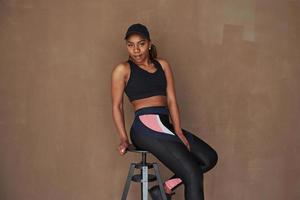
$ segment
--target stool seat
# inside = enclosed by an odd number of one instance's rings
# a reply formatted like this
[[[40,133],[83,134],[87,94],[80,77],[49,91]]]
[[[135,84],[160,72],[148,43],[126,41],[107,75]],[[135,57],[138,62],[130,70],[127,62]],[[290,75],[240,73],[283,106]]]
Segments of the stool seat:
[[[163,200],[167,200],[166,194],[165,194],[162,181],[160,177],[159,169],[157,163],[148,163],[146,160],[146,155],[151,152],[149,152],[145,150],[138,149],[137,147],[132,144],[130,144],[127,148],[128,153],[129,152],[138,153],[142,154],[142,158],[141,162],[137,163],[131,163],[126,182],[124,188],[121,200],[126,200],[130,185],[131,182],[140,182],[141,184],[141,199],[144,200],[148,200],[148,182],[150,182],[157,181],[159,186],[160,190]],[[155,174],[150,174],[148,173],[148,169],[152,169],[150,168],[154,168],[154,170]],[[134,169],[140,169],[140,174],[134,174]]]
[[[139,149],[135,146],[132,144],[130,144],[127,148],[128,151],[138,153],[148,153],[148,151]]]

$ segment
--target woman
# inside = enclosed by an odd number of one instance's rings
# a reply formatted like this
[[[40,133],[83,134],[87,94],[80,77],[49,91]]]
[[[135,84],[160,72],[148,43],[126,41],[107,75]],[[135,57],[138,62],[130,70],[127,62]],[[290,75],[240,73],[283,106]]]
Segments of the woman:
[[[180,121],[179,111],[176,99],[172,69],[166,60],[161,58],[157,58],[155,46],[151,42],[149,31],[143,24],[137,23],[132,25],[128,28],[124,38],[126,42],[127,49],[129,56],[128,60],[115,66],[112,72],[112,106],[114,122],[120,135],[120,143],[118,149],[120,154],[124,155],[130,143],[125,128],[123,106],[123,92],[125,92],[134,108],[135,113],[135,117],[130,130],[130,138],[133,144],[138,148],[149,151],[169,169],[175,174],[172,177],[164,182],[164,189],[168,200],[174,194],[173,190],[183,183],[185,187],[184,194],[186,200],[204,200],[203,185],[203,174],[215,166],[218,160],[218,156],[215,150],[202,140],[187,130],[181,128]],[[154,185],[149,191],[153,200],[163,199],[160,194],[158,185]],[[172,123],[168,120],[170,115]]]

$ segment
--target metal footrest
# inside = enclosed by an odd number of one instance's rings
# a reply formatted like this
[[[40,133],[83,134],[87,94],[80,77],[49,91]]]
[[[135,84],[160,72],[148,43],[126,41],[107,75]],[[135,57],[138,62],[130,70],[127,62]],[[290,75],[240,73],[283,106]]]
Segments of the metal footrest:
[[[153,164],[151,163],[144,163],[146,164],[140,163],[135,163],[135,168],[138,169],[142,169],[143,166],[148,166],[148,170],[149,169],[153,168]]]
[[[138,174],[132,176],[132,181],[137,182],[142,182],[142,175]],[[157,180],[156,176],[152,174],[148,174],[148,182],[152,182],[156,180]]]

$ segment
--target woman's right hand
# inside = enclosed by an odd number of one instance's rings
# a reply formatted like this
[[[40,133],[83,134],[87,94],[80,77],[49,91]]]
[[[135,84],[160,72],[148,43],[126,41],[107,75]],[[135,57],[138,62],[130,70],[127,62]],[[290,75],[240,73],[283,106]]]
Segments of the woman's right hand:
[[[118,147],[118,152],[119,150],[120,155],[124,155],[127,151],[127,149],[130,144],[128,140],[124,140],[123,142],[122,139]]]

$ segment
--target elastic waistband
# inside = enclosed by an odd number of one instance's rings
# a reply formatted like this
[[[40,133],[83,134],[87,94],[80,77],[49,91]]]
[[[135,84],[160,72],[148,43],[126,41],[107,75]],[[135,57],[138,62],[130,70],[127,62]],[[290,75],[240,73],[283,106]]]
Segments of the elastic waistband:
[[[169,113],[169,111],[168,106],[152,106],[148,107],[144,107],[136,110],[135,112],[135,116],[138,116],[144,114],[164,114],[168,115]]]

